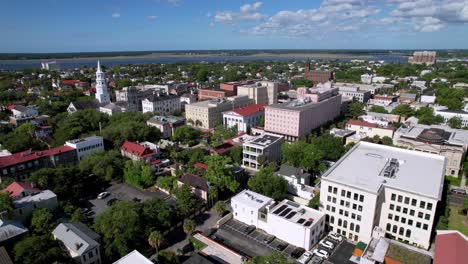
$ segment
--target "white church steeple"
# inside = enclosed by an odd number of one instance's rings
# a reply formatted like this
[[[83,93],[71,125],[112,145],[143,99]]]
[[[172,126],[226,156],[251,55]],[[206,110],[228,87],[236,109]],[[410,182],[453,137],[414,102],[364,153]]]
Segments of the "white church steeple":
[[[101,70],[100,64],[99,60],[97,63],[96,80],[96,92],[95,96],[98,101],[102,104],[106,104],[110,103],[110,97],[107,89],[105,73]]]

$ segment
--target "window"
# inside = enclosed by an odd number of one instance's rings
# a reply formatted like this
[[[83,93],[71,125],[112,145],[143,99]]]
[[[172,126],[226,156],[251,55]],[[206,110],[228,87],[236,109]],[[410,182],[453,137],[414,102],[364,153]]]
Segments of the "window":
[[[421,223],[420,222],[416,222],[416,226],[417,228],[421,228]]]
[[[408,213],[408,209],[407,208],[403,208],[403,213],[406,214]]]
[[[395,224],[392,229],[392,232],[395,233],[396,233],[398,228]]]
[[[357,215],[357,220],[360,221],[361,221],[361,215]]]
[[[345,197],[346,191],[344,190],[341,191],[341,196]]]
[[[356,202],[358,199],[358,194],[356,193],[354,193],[353,198]]]
[[[428,210],[432,210],[432,203],[427,203],[427,205],[426,209]]]
[[[420,203],[420,208],[424,209],[425,207],[425,203],[426,202],[422,201]]]
[[[424,224],[423,227],[424,230],[428,230],[428,224]]]
[[[360,211],[362,211],[362,206],[360,204],[358,207],[358,211],[362,212]]]
[[[408,237],[408,239],[411,235],[411,231],[412,230],[408,229],[406,231],[406,237]]]
[[[423,214],[424,215],[422,212],[418,212],[418,218],[423,218]]]
[[[397,212],[401,212],[401,206],[397,206],[396,209]]]
[[[417,200],[416,199],[412,199],[411,205],[414,206],[418,205],[417,204]]]
[[[340,205],[343,206],[344,206],[344,200],[340,200]]]
[[[333,190],[333,194],[337,194],[337,187],[334,187]]]
[[[390,214],[388,215],[388,219],[392,220],[393,216],[394,215]]]
[[[345,201],[347,202],[345,202],[345,207],[349,208],[350,206],[350,202]]]
[[[353,231],[354,231],[354,223],[350,223],[350,230]]]
[[[357,205],[356,204],[352,204],[352,209],[355,210],[357,209]]]
[[[347,191],[347,195],[346,196],[347,198],[351,198],[351,192],[349,191]]]
[[[364,196],[362,195],[359,196],[359,201],[362,202],[364,202]]]
[[[399,221],[399,216],[397,214],[394,218],[395,221]]]
[[[339,214],[342,215],[343,215],[343,209],[339,209]]]
[[[89,258],[92,258],[93,256],[93,251],[90,251],[89,254]]]
[[[332,187],[330,186],[328,186],[328,192],[331,193],[332,193]]]
[[[342,219],[338,219],[338,226],[342,226]]]
[[[407,204],[409,204],[410,198],[409,197],[405,197],[404,203]]]
[[[391,200],[394,201],[395,201],[396,197],[396,194],[392,193],[391,196]]]
[[[425,214],[424,220],[425,219],[426,220],[430,220],[430,215],[429,214]]]
[[[332,200],[333,203],[337,203],[335,202],[337,201],[335,197],[333,197]]]
[[[347,222],[345,219],[343,222],[343,227],[346,228],[347,228]]]
[[[349,216],[349,212],[348,211],[344,211],[344,214],[347,218]]]
[[[386,230],[390,232],[391,228],[391,224],[387,223],[386,228]]]
[[[327,201],[330,202],[331,202],[332,198],[331,200],[331,196],[327,196]]]
[[[415,211],[411,209],[410,211],[410,215],[413,216],[414,216],[415,212]]]
[[[356,216],[353,212],[351,215],[352,220],[353,219],[357,218],[356,217]]]
[[[399,231],[399,235],[404,235],[404,228],[402,227],[400,227]]]
[[[360,226],[358,225],[356,225],[355,230],[355,232],[360,232]]]
[[[390,210],[394,210],[394,205],[393,204],[389,204],[391,205],[389,206]]]
[[[330,211],[330,205],[327,205],[326,208],[327,211]]]
[[[332,213],[333,212],[335,212],[335,207],[333,205],[331,208]]]
[[[330,223],[332,223],[333,225],[334,221],[334,216],[331,216],[330,219]]]
[[[408,221],[408,225],[412,226],[413,224],[413,220],[409,219]]]
[[[398,202],[400,202],[401,203],[403,198],[402,195],[398,195]]]

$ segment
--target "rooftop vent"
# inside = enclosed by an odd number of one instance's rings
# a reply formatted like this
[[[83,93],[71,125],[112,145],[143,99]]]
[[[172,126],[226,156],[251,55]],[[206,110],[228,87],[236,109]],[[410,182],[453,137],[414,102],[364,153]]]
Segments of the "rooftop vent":
[[[393,158],[390,158],[385,165],[383,170],[380,175],[387,178],[395,178],[399,168],[399,162],[397,159]]]

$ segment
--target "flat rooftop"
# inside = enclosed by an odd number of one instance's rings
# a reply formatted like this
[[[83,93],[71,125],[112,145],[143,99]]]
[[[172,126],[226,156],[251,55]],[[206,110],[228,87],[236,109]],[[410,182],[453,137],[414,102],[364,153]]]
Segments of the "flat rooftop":
[[[364,142],[360,142],[349,151],[322,176],[322,179],[350,186],[377,194],[382,186],[388,187],[421,195],[435,199],[440,199],[442,190],[445,171],[445,157],[438,155]]]
[[[468,143],[468,131],[461,129],[453,129],[447,126],[433,125],[431,126],[418,124],[413,126],[402,126],[396,131],[404,138],[409,138],[422,141],[433,142],[433,144],[449,144],[453,145],[466,146]]]
[[[277,205],[271,209],[270,208],[270,213],[276,215],[285,219],[293,223],[304,226],[304,227],[308,228],[312,227],[315,223],[317,223],[320,218],[322,218],[325,214],[319,211],[299,204],[295,202],[291,201],[285,199]]]
[[[282,138],[283,137],[279,136],[268,134],[264,134],[257,137],[252,140],[247,142],[247,144],[252,145],[260,146],[261,147],[265,147],[270,145],[274,143]]]
[[[255,192],[246,189],[231,198],[231,201],[233,201],[246,205],[251,208],[256,209],[258,210],[262,208],[266,205],[273,201],[273,199]]]

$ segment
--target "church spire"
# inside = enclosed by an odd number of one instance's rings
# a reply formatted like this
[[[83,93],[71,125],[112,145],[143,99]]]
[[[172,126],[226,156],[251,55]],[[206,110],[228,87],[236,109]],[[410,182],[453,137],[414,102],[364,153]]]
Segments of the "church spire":
[[[100,63],[98,60],[97,64],[96,79],[96,92],[95,96],[98,101],[102,104],[106,104],[110,103],[110,97],[107,89],[105,73],[101,71]]]

